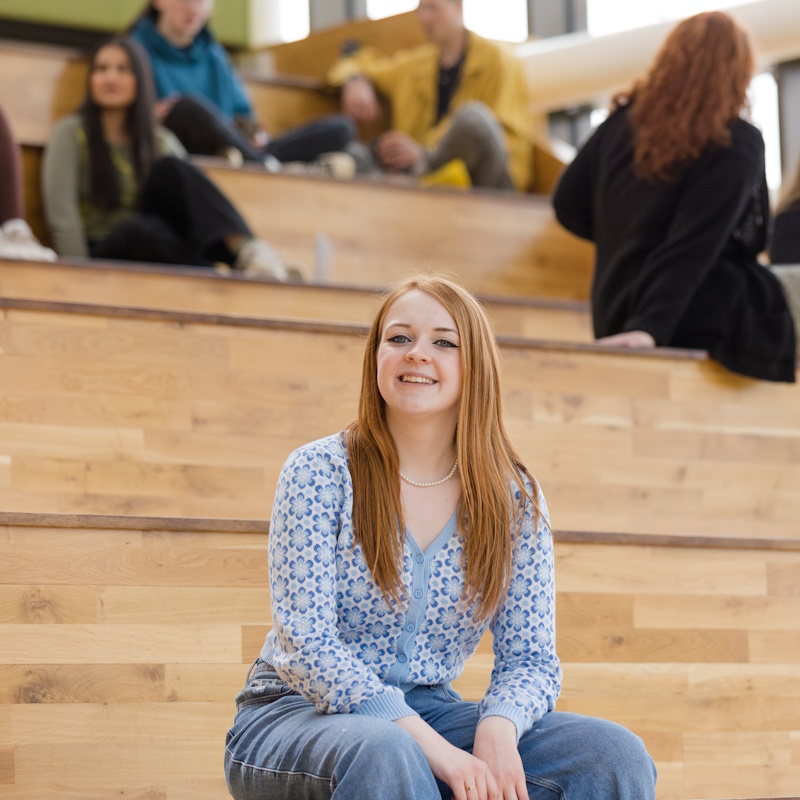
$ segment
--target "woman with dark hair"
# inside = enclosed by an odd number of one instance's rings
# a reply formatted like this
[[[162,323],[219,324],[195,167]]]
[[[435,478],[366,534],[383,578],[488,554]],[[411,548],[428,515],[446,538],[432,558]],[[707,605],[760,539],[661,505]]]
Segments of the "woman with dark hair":
[[[130,30],[130,35],[144,47],[151,60],[159,102],[158,111],[163,124],[175,133],[189,152],[204,155],[225,155],[236,151],[246,160],[275,164],[289,162],[311,162],[326,154],[343,151],[357,138],[354,124],[349,118],[339,115],[324,117],[270,140],[255,116],[243,83],[225,50],[212,34],[207,24],[213,10],[214,0],[151,0]],[[352,159],[344,157],[322,159],[321,165],[335,175],[341,174],[340,164],[347,162],[353,168]]]
[[[286,461],[279,479],[270,525],[269,574],[273,626],[237,700],[237,714],[226,741],[225,766],[229,789],[236,800],[320,799],[363,800],[542,800],[559,797],[599,800],[654,800],[656,770],[641,740],[615,723],[554,711],[562,676],[555,648],[555,599],[552,537],[543,493],[511,443],[503,424],[498,353],[491,327],[479,303],[460,286],[434,275],[405,280],[385,298],[367,337],[357,420],[342,432],[300,447]],[[491,630],[495,660],[488,688],[480,703],[464,701],[451,687],[487,629]]]
[[[603,344],[636,347],[668,346],[704,349],[730,370],[765,380],[795,381],[795,338],[793,322],[779,279],[756,259],[765,247],[770,219],[764,164],[764,142],[759,131],[740,117],[755,64],[747,34],[724,12],[706,12],[680,22],[666,40],[647,76],[616,97],[609,117],[590,138],[561,177],[553,201],[558,220],[569,230],[596,243],[595,272],[591,295],[595,337]]]
[[[86,99],[78,112],[60,121],[45,152],[43,172],[43,196],[45,212],[57,251],[64,255],[211,267],[220,261],[247,275],[287,279],[287,270],[272,247],[255,238],[238,212],[205,175],[183,159],[186,152],[171,133],[156,126],[153,110],[153,89],[147,58],[138,44],[122,37],[101,44],[90,57]]]

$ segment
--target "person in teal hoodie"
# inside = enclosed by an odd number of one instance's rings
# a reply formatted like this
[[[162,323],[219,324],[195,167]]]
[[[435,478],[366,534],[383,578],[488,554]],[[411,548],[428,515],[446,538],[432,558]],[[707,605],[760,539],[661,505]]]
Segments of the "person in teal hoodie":
[[[321,118],[271,140],[257,119],[243,82],[226,51],[209,29],[207,24],[213,10],[213,0],[150,0],[130,29],[130,36],[141,44],[150,57],[158,98],[157,113],[162,124],[176,135],[188,152],[201,155],[223,155],[237,149],[246,161],[274,162],[312,162],[324,153],[342,151],[357,137],[354,123],[344,115],[333,115]]]

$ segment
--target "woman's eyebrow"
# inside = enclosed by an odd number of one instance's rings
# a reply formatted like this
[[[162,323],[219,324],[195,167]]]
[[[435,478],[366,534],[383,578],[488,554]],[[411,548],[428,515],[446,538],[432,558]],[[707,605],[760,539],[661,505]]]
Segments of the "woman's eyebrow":
[[[410,324],[401,322],[390,322],[386,327],[387,330],[393,327],[409,328],[413,327]],[[432,330],[438,332],[446,332],[453,333],[458,335],[458,330],[446,327],[437,327]]]

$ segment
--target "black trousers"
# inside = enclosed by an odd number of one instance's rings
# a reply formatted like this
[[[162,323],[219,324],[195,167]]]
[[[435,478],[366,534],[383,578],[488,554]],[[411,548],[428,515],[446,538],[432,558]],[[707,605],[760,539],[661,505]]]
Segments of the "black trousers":
[[[96,258],[209,267],[218,262],[233,263],[234,256],[225,244],[225,238],[232,235],[252,236],[250,229],[235,207],[203,173],[191,164],[174,157],[164,157],[155,163],[142,189],[140,211],[117,225],[105,239],[89,243],[91,255]]]
[[[211,104],[199,97],[183,96],[174,104],[164,120],[164,125],[176,135],[189,153],[200,155],[215,155],[225,148],[234,147],[239,150],[247,161],[263,161],[265,155],[270,155],[282,162],[300,161],[309,163],[325,152],[340,151],[357,138],[356,126],[351,119],[343,115],[332,115],[320,118],[271,140],[263,151],[252,145],[248,138],[233,124],[223,120]]]

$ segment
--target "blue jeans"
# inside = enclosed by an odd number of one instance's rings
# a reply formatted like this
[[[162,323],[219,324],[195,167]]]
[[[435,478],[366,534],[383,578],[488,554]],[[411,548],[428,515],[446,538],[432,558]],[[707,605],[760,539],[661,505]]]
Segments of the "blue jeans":
[[[420,748],[402,728],[387,720],[352,714],[321,715],[310,703],[287,687],[269,665],[259,661],[238,697],[235,721],[226,738],[225,767],[229,789],[236,800],[359,800],[439,800],[453,797],[449,787],[436,781]],[[654,800],[656,769],[641,739],[615,723],[568,713],[550,712],[521,738],[519,747],[531,800]],[[449,685],[415,687],[406,693],[406,701],[425,721],[453,745],[471,752],[477,721],[477,703],[463,701]]]

